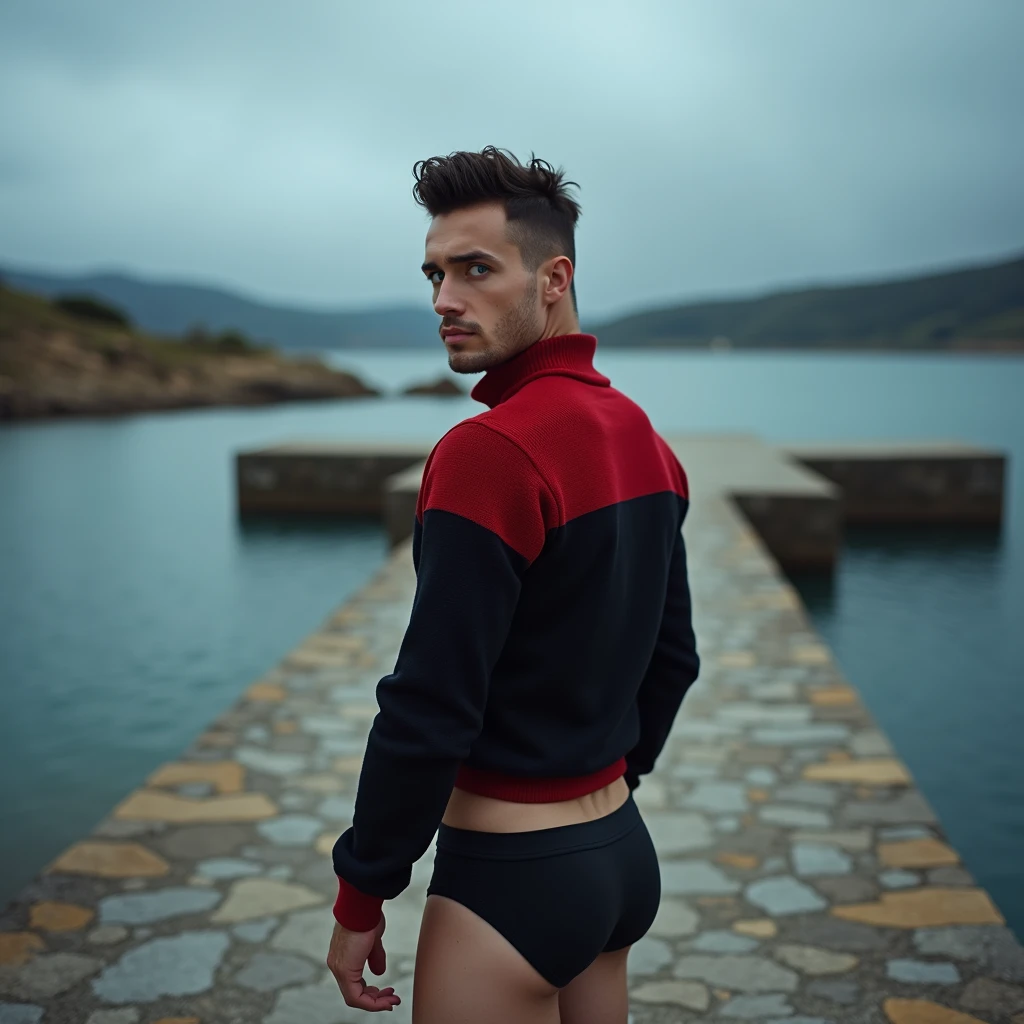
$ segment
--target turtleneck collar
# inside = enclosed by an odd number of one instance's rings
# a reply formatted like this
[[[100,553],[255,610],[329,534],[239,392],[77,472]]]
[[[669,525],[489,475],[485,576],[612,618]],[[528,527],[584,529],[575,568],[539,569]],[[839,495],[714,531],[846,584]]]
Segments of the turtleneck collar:
[[[505,362],[491,368],[472,388],[470,397],[492,408],[505,401],[530,381],[544,375],[568,376],[601,387],[610,386],[610,379],[593,368],[593,359],[598,340],[594,334],[574,333],[541,339]]]

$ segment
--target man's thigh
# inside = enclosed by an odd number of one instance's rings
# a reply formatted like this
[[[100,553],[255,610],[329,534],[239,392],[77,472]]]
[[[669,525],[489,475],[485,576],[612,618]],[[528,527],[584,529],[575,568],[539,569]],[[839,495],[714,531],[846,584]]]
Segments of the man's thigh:
[[[431,893],[427,898],[419,935],[415,966],[412,1012],[413,1024],[479,1024],[482,1020],[496,1024],[559,1024],[558,990],[543,978],[499,932],[467,907],[446,897]]]

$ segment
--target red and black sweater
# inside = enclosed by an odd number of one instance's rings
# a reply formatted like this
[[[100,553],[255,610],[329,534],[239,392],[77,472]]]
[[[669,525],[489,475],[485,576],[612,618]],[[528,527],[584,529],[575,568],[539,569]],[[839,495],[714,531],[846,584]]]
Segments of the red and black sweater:
[[[396,897],[410,882],[412,865],[425,853],[437,829],[454,786],[508,800],[538,802],[564,800],[597,790],[623,774],[631,789],[653,768],[685,692],[699,674],[681,526],[689,505],[686,472],[640,408],[594,368],[595,335],[573,334],[542,339],[481,377],[470,394],[489,409],[456,425],[441,438],[428,457],[418,498],[412,545],[417,580],[411,615],[393,671],[376,686],[379,710],[369,731],[352,821],[333,848],[333,864],[340,881],[335,917],[343,926],[360,931],[376,927],[383,900]]]

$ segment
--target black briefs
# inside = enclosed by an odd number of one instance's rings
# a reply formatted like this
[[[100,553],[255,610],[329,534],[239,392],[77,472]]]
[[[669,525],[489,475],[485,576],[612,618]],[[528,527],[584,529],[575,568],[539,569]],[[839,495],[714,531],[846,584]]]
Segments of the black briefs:
[[[546,980],[560,989],[591,964],[599,953],[623,948],[639,940],[649,930],[658,909],[661,892],[659,865],[653,843],[631,793],[626,802],[610,814],[590,821],[530,831],[508,833],[482,832],[439,825],[435,861],[427,893],[445,896],[463,904],[501,933]]]

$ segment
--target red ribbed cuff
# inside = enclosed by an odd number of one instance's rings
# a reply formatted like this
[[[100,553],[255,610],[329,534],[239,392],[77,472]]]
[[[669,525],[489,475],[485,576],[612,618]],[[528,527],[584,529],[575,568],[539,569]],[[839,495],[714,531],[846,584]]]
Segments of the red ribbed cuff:
[[[470,792],[508,801],[538,803],[574,799],[602,788],[624,774],[626,769],[626,758],[622,757],[605,768],[591,774],[582,776],[551,778],[527,778],[502,774],[475,768],[462,764],[456,773],[455,786]]]
[[[379,922],[382,912],[383,899],[363,893],[339,877],[339,891],[333,910],[335,919],[346,929],[361,932],[374,930]]]

